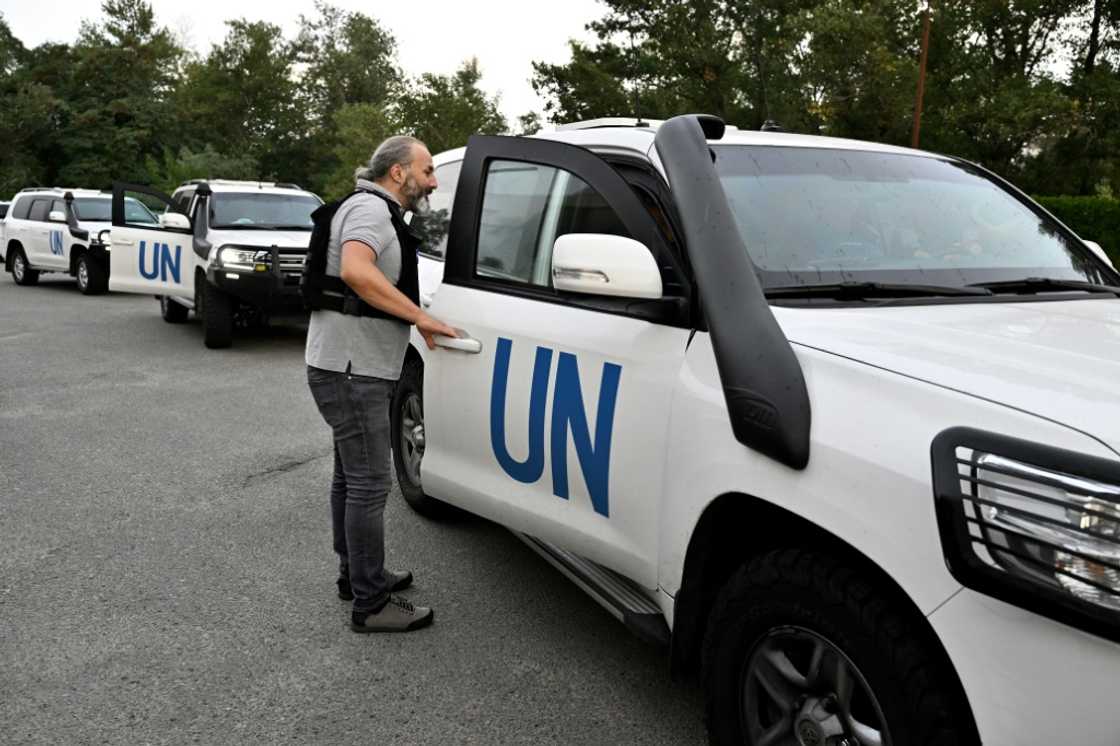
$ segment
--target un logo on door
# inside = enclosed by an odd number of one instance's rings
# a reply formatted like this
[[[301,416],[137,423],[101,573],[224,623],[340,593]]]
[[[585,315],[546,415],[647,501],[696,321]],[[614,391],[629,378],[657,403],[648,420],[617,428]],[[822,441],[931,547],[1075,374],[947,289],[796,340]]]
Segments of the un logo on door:
[[[57,256],[62,256],[64,252],[64,245],[62,232],[58,230],[52,230],[50,233],[50,254]]]
[[[580,383],[577,359],[572,353],[559,352],[552,395],[551,423],[548,427],[553,494],[565,500],[569,498],[568,471],[568,444],[570,435],[594,511],[609,518],[609,471],[614,413],[622,367],[613,363],[603,363],[593,436],[592,435]],[[512,339],[498,338],[491,392],[490,430],[492,450],[503,471],[521,483],[534,483],[542,477],[545,463],[546,406],[554,351],[543,346],[536,349],[531,383],[528,430],[529,454],[523,462],[513,459],[506,445],[506,397]]]

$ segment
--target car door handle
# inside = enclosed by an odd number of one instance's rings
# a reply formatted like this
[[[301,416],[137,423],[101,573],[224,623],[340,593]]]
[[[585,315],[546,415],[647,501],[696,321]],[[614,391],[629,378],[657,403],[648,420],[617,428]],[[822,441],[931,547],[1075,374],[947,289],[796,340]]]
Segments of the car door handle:
[[[451,337],[440,335],[433,335],[433,339],[436,345],[440,347],[472,354],[477,354],[481,352],[482,348],[482,343],[478,340],[468,336],[456,337]]]
[[[131,246],[136,245],[134,241],[118,239],[114,240],[111,239],[113,245],[124,246]]]

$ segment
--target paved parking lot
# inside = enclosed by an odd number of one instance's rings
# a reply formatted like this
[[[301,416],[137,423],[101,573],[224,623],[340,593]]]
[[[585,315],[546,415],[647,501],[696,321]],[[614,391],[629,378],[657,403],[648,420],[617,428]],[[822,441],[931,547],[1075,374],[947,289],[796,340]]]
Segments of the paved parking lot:
[[[446,743],[683,744],[704,742],[699,688],[670,682],[664,652],[648,647],[506,531],[479,519],[439,525],[412,514],[397,493],[386,515],[389,563],[418,575],[409,599],[436,607],[435,626],[410,635],[358,636],[348,630],[348,605],[335,598],[326,491],[330,475],[329,436],[307,392],[302,361],[305,326],[284,323],[240,337],[230,351],[205,350],[197,323],[165,325],[152,298],[123,295],[81,297],[71,281],[46,277],[38,288],[18,288],[5,273],[0,287],[0,741],[18,743]]]

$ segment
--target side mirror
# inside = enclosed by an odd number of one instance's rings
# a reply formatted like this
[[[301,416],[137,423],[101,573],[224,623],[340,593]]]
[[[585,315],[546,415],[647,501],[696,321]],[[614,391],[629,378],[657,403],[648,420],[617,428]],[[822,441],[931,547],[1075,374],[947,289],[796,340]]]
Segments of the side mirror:
[[[48,217],[51,222],[58,222],[63,223],[67,222],[67,218],[65,212],[60,210],[54,210],[50,212]]]
[[[181,213],[173,212],[166,212],[159,215],[159,224],[161,228],[170,229],[187,230],[191,230],[191,224],[189,218]]]
[[[596,295],[651,299],[659,299],[664,295],[659,268],[649,249],[641,243],[630,238],[605,234],[567,234],[556,239],[552,256],[552,274],[554,287],[558,290]]]
[[[1112,261],[1101,245],[1094,241],[1082,239],[1083,241],[1093,252],[1099,258],[1111,267],[1115,268]]]

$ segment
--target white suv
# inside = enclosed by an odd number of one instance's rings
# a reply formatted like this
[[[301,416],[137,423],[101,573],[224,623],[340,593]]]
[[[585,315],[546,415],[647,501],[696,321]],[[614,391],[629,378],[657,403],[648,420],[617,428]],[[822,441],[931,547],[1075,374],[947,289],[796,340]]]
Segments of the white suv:
[[[170,197],[148,187],[120,183],[114,184],[114,206],[111,290],[152,294],[159,298],[163,318],[170,323],[184,322],[191,308],[202,318],[205,346],[212,348],[230,347],[237,323],[302,309],[298,286],[312,228],[311,213],[323,202],[314,194],[292,184],[279,183],[196,179],[180,185]],[[120,208],[134,192],[165,204],[156,228],[133,224]]]
[[[436,160],[459,166],[458,180],[442,183],[450,220],[442,283],[424,288],[431,314],[462,330],[430,352],[415,335],[392,409],[396,467],[403,493],[418,512],[437,517],[454,506],[506,525],[642,637],[668,645],[674,671],[699,671],[705,690],[712,742],[720,744],[1116,744],[1114,692],[1120,668],[1120,276],[1097,252],[1022,193],[979,166],[952,158],[870,143],[728,128],[712,117],[680,117],[664,123],[594,122],[531,138],[473,137],[465,150]]]
[[[85,294],[97,294],[106,291],[109,271],[109,260],[103,234],[111,225],[111,198],[109,193],[87,189],[34,188],[23,190],[16,194],[0,225],[0,244],[4,248],[5,267],[18,285],[35,285],[43,272],[63,272],[76,278],[79,289]],[[138,224],[156,225],[156,216],[138,201],[130,198],[125,205],[131,220]]]

